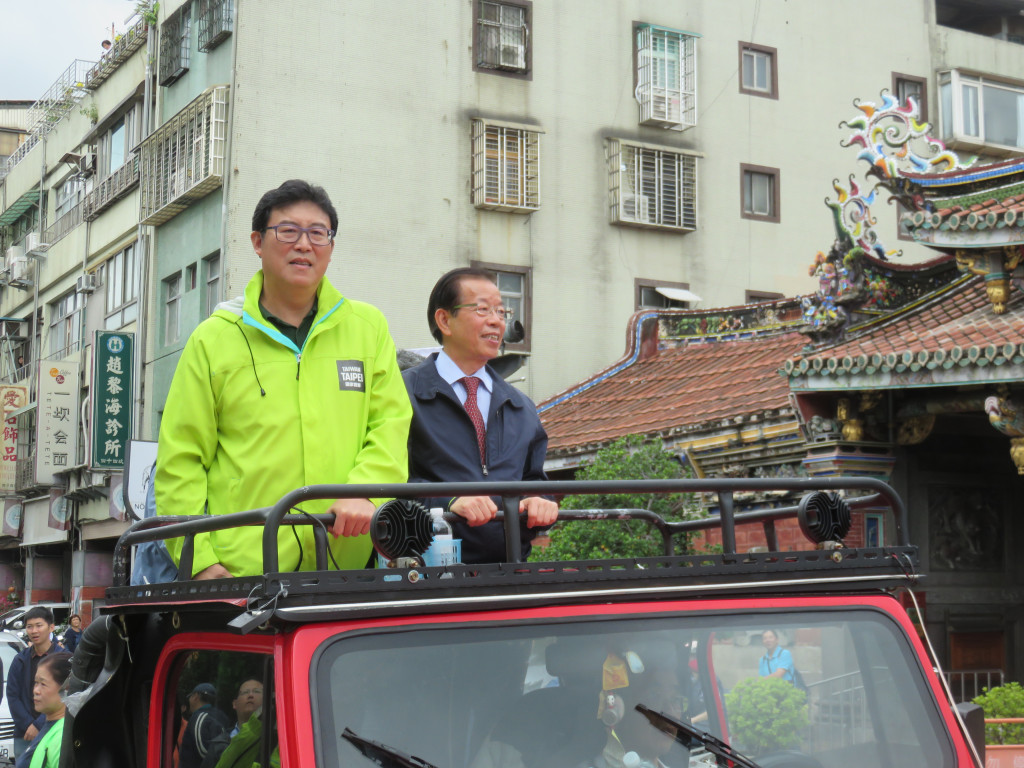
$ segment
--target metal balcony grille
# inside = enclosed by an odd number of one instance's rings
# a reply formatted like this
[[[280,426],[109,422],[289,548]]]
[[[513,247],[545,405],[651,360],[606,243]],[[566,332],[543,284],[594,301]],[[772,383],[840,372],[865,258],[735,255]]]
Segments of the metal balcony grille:
[[[229,37],[232,31],[232,0],[199,0],[197,13],[198,23],[198,50],[205,52],[211,50]]]
[[[45,134],[76,106],[87,93],[85,83],[89,71],[94,66],[94,62],[76,59],[48,89],[45,94],[30,107],[27,114],[27,138],[7,160],[6,168],[9,173],[31,150]]]
[[[101,212],[123,197],[139,183],[139,160],[137,155],[131,154],[122,166],[96,185],[92,191],[86,196],[84,218],[89,221],[96,219]]]
[[[34,468],[35,455],[25,458],[20,458],[16,460],[15,480],[15,491],[20,492],[30,490],[36,487]]]
[[[88,72],[85,82],[85,89],[93,90],[110,77],[117,68],[131,57],[145,43],[149,26],[143,18],[137,22],[113,42],[112,46],[94,66]]]
[[[141,218],[146,225],[162,224],[221,185],[224,169],[229,85],[211,87],[194,100],[142,142],[140,149],[140,176]]]
[[[676,130],[684,130],[696,125],[697,115],[696,84],[696,43],[698,35],[645,24],[637,29],[637,84],[635,96],[640,106],[640,123]]]
[[[68,234],[83,221],[83,213],[85,209],[85,201],[82,201],[66,212],[51,225],[44,230],[42,237],[43,242],[49,243],[51,246],[60,240]]]
[[[697,160],[695,156],[647,146],[637,145],[616,139],[609,142],[609,190],[610,220],[615,223],[693,231],[697,225]]]
[[[173,83],[188,71],[190,63],[190,45],[191,11],[190,3],[187,2],[165,20],[161,28],[159,50],[160,59],[158,75],[159,85],[167,86]]]
[[[539,157],[540,132],[492,124],[478,119],[473,121],[472,199],[475,206],[488,209],[528,213],[540,208]]]

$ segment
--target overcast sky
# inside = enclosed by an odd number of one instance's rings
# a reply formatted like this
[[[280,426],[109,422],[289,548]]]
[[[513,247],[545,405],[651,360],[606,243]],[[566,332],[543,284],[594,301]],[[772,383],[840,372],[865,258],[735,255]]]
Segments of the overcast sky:
[[[0,0],[0,27],[5,31],[3,42],[0,46],[0,100],[35,100],[42,96],[75,59],[96,61],[102,51],[101,41],[109,37],[112,22],[118,32],[125,30],[125,19],[134,12],[135,0]]]

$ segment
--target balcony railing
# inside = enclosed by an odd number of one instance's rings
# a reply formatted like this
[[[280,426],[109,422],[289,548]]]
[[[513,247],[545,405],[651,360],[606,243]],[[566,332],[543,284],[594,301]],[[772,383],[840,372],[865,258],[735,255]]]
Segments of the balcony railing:
[[[94,221],[103,210],[108,208],[123,197],[139,183],[139,160],[137,155],[131,154],[123,165],[97,184],[91,192],[86,196],[84,218],[88,221]]]
[[[64,237],[82,223],[85,206],[85,201],[83,200],[62,215],[51,225],[44,230],[42,237],[44,242],[52,245]]]
[[[75,60],[36,103],[29,108],[27,116],[27,129],[30,135],[7,160],[7,171],[13,169],[31,150],[43,135],[47,133],[80,102],[86,93],[85,83],[89,70],[94,66],[94,62],[82,60]]]
[[[187,208],[191,203],[207,195],[222,184],[224,170],[229,86],[223,85],[210,88],[190,103],[143,141],[140,151],[141,223],[155,226],[163,223]]]
[[[145,43],[148,30],[148,25],[145,19],[141,19],[115,40],[112,46],[94,66],[88,72],[85,81],[85,88],[92,91],[112,75],[115,70],[132,56]]]

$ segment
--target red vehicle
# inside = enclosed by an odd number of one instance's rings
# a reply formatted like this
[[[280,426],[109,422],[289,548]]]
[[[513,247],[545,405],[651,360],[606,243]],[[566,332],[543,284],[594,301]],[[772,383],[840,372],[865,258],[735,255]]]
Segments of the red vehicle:
[[[121,539],[115,585],[75,658],[72,727],[65,730],[66,765],[175,767],[183,703],[198,683],[209,683],[218,691],[215,706],[234,719],[239,690],[262,690],[261,707],[209,765],[236,766],[436,768],[674,768],[721,765],[803,768],[923,767],[950,768],[978,765],[978,758],[921,639],[896,595],[920,579],[901,501],[889,487],[875,480],[715,480],[309,487],[290,494],[271,509],[185,522],[142,521]],[[670,524],[641,511],[583,513],[580,517],[644,516],[661,529],[670,553],[672,535],[700,529],[721,529],[724,553],[621,560],[424,567],[405,559],[397,569],[277,573],[276,539],[279,524],[319,524],[286,511],[307,498],[479,495],[482,490],[501,497],[510,510],[524,493],[681,492],[718,493],[719,517]],[[263,577],[124,587],[128,551],[135,542],[254,522],[265,525]],[[380,510],[372,532],[378,549],[390,558],[413,557],[429,542],[429,517],[414,505],[395,501]],[[876,549],[844,548],[851,507],[830,489],[871,493],[853,502],[889,505],[900,543]],[[817,545],[802,552],[735,554],[734,525],[759,520],[774,550],[774,520],[796,516]],[[770,489],[806,492],[799,507],[733,514],[733,492]],[[518,551],[517,524],[505,521],[510,553]]]

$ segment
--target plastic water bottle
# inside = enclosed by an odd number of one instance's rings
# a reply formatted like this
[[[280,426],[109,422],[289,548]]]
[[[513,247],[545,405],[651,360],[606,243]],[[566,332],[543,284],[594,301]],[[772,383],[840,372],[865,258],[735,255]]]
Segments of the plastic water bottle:
[[[445,566],[459,563],[461,559],[461,540],[454,538],[452,529],[443,516],[444,510],[440,508],[432,508],[430,512],[432,522],[433,542],[424,554],[424,561],[426,566]]]

